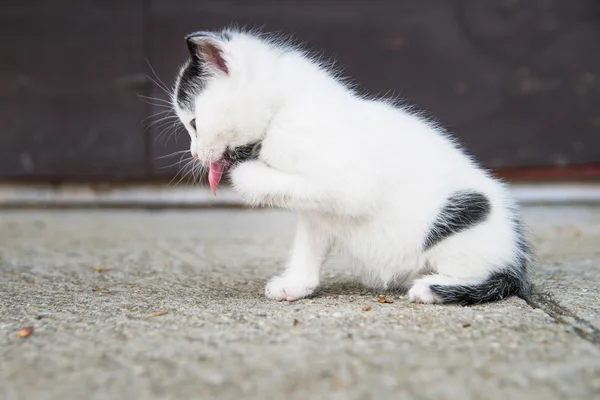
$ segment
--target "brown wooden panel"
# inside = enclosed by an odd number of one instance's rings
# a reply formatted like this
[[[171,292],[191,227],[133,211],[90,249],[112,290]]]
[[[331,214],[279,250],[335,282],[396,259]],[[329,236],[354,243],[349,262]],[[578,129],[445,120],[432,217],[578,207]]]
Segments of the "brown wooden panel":
[[[0,18],[0,46],[3,52],[0,73],[0,119],[2,126],[0,133],[0,179],[17,178],[84,179],[93,178],[137,178],[145,176],[147,169],[146,143],[141,122],[146,114],[145,105],[136,94],[144,91],[143,0],[82,0],[76,1],[56,0],[4,1]]]
[[[485,1],[471,0],[459,3],[459,20],[466,36],[476,49],[493,61],[508,60],[507,67],[502,71],[501,80],[494,90],[498,95],[498,103],[484,112],[456,125],[456,129],[477,152],[483,154],[488,165],[498,168],[532,166],[548,166],[563,167],[600,162],[600,2],[592,0],[527,2]]]
[[[310,47],[323,50],[325,58],[333,58],[370,93],[388,93],[402,96],[419,108],[426,110],[456,134],[486,166],[496,168],[539,166],[561,166],[600,162],[600,2],[596,0],[541,1],[487,0],[405,0],[352,1],[316,0],[246,1],[150,0],[150,59],[159,76],[170,83],[178,66],[187,55],[182,36],[191,31],[217,29],[232,23],[250,26],[263,26],[265,30],[292,33]],[[187,134],[183,133],[177,146],[173,140],[158,139],[152,149],[153,158],[188,147]],[[177,167],[160,169],[178,159],[154,160],[155,172],[160,175],[172,175]],[[153,94],[165,98],[158,88]]]

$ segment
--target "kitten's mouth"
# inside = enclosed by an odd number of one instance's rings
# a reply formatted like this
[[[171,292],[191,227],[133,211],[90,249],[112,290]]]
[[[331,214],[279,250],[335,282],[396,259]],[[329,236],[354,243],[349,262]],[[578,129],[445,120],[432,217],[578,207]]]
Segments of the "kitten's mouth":
[[[209,173],[208,178],[210,187],[213,195],[216,195],[216,190],[222,178],[224,171],[231,166],[248,160],[257,159],[261,149],[262,144],[260,141],[237,147],[233,149],[227,149],[220,160],[210,163]]]

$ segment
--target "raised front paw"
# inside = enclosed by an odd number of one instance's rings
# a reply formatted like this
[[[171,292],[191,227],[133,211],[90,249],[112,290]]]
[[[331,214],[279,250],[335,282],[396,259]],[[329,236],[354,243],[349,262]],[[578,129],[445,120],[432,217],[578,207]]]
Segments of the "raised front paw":
[[[250,205],[255,206],[259,205],[263,201],[264,193],[266,190],[265,185],[268,185],[268,180],[265,176],[265,165],[260,161],[257,160],[253,161],[248,161],[241,163],[230,172],[231,181],[234,189],[241,195],[244,201]]]
[[[299,279],[292,276],[276,276],[269,281],[265,289],[265,295],[269,298],[281,301],[289,301],[291,302],[312,295],[318,286],[318,281],[308,282],[304,279]]]

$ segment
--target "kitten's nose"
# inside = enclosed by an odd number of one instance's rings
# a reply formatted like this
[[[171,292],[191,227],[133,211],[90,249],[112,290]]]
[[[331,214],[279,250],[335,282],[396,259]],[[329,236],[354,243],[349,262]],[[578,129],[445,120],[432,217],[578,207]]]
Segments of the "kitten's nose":
[[[194,159],[198,160],[199,157],[197,152],[192,152],[192,155]]]

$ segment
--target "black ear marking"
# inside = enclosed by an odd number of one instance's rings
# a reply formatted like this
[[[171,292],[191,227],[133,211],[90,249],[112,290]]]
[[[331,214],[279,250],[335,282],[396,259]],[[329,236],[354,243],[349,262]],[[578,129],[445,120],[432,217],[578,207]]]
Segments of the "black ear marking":
[[[223,41],[223,36],[211,32],[203,31],[199,31],[190,34],[185,37],[189,52],[192,58],[196,58],[205,63],[208,67],[228,74],[228,68],[222,53]]]
[[[198,31],[189,34],[185,36],[186,43],[191,56],[199,56],[199,47],[197,41],[202,38],[207,38],[211,37],[210,32],[204,31]]]

